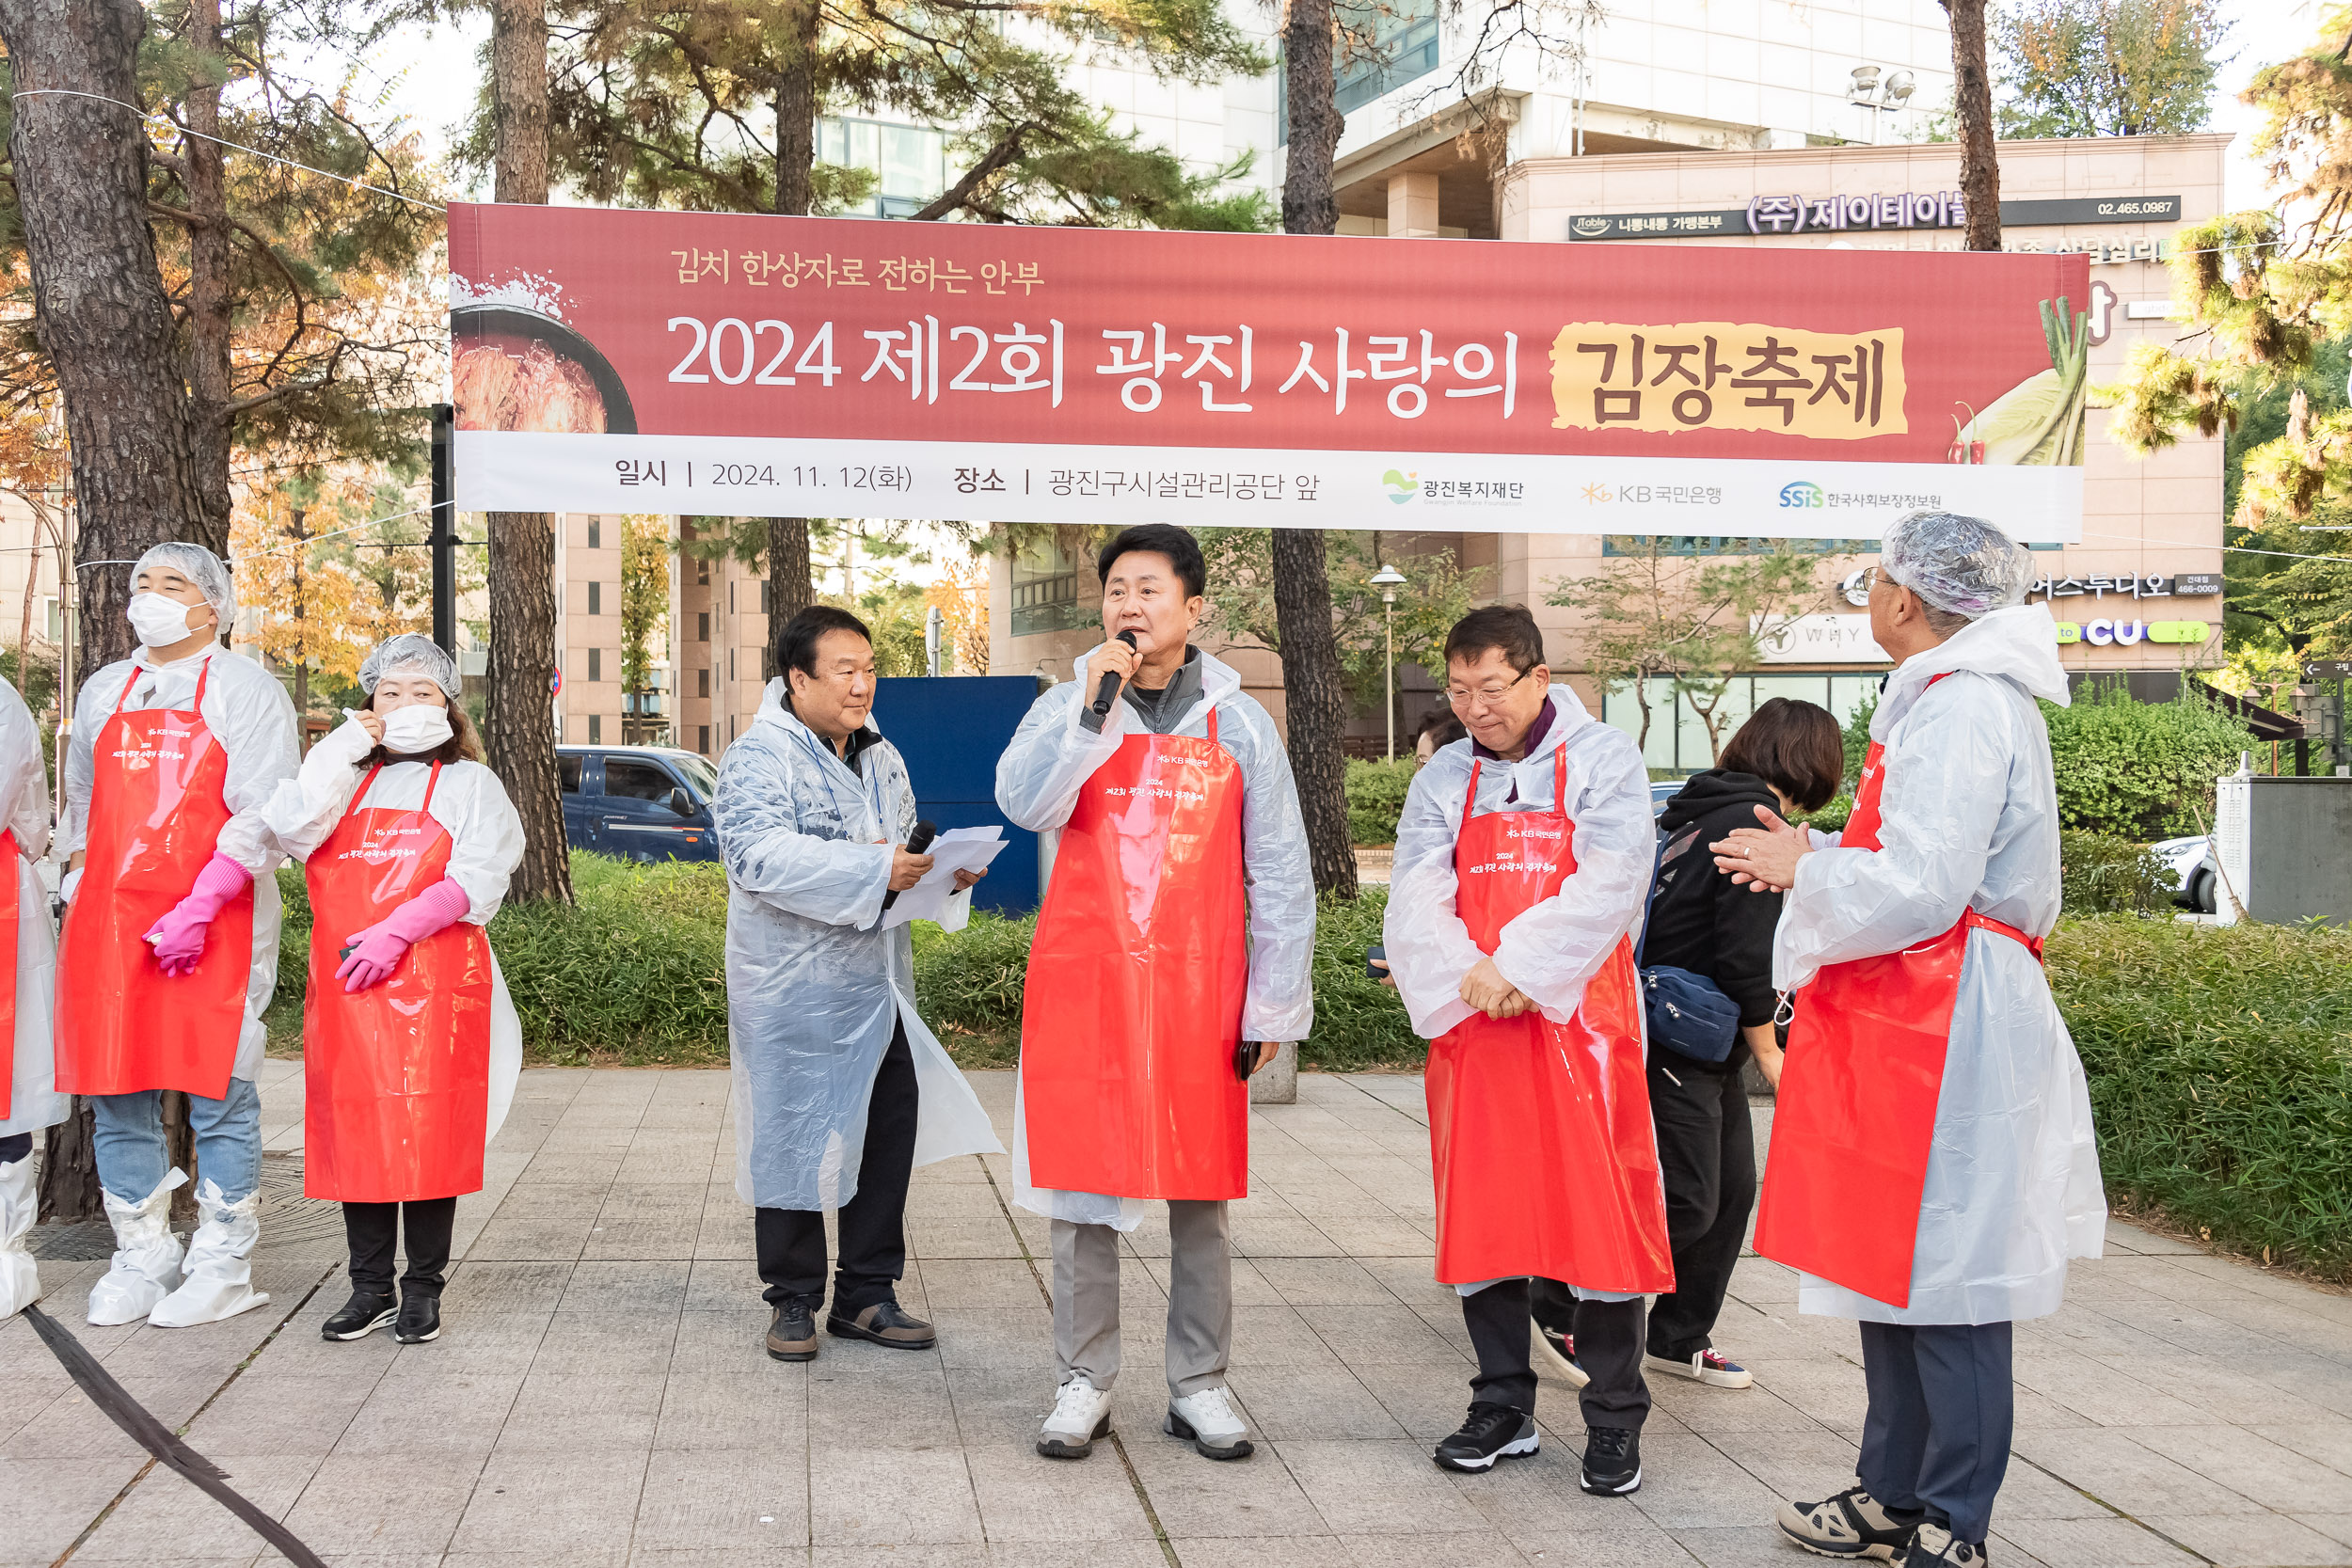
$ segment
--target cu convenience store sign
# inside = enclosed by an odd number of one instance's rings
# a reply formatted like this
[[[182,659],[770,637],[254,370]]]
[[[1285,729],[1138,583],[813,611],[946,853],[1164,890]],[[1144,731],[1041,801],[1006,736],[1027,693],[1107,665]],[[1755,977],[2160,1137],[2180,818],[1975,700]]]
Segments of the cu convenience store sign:
[[[1177,233],[459,204],[450,222],[457,502],[465,509],[1538,531],[1868,537],[1915,506],[1944,506],[1992,516],[2021,538],[2079,539],[2082,372],[2051,323],[2089,308],[2088,265],[2080,256],[1742,251],[1729,267],[1721,252],[1614,246]]]

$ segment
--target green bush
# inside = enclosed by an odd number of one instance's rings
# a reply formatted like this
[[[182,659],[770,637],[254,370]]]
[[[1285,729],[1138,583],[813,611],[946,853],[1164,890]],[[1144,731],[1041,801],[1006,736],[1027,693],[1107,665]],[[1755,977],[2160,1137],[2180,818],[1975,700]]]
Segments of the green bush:
[[[2059,837],[2063,913],[2075,916],[2106,913],[2169,914],[2174,882],[2169,865],[2150,848],[2132,840],[2096,832],[2061,831]]]
[[[1841,832],[1848,823],[1854,806],[1854,800],[1851,794],[1840,793],[1815,812],[1797,814],[1793,820],[1826,833]]]
[[[1414,760],[1406,756],[1393,762],[1348,761],[1344,784],[1352,842],[1359,845],[1380,846],[1393,845],[1401,814],[1417,768]]]
[[[2236,718],[2185,688],[2181,700],[2161,704],[2136,703],[2118,686],[2088,689],[2063,710],[2044,702],[2062,826],[2136,840],[2150,840],[2199,832],[2198,815],[2211,827],[2217,776],[2235,770],[2239,752],[2255,744],[2249,731]]]
[[[2106,1186],[2123,1203],[2151,1206],[2213,1242],[2352,1283],[2352,935],[2344,932],[2254,925],[2222,928],[2187,923],[2112,917],[2062,923],[2048,947],[2049,976],[2088,1072]]]

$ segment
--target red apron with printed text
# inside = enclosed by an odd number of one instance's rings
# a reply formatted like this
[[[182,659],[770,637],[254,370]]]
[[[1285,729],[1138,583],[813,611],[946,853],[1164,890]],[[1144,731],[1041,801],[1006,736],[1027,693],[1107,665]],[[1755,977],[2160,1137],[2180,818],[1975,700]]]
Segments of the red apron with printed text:
[[[135,669],[95,740],[83,876],[64,921],[58,960],[56,1068],[58,1092],[91,1095],[177,1089],[215,1100],[226,1097],[245,1022],[252,962],[255,893],[249,883],[212,922],[193,974],[165,976],[144,934],[188,895],[232,815],[225,800],[227,752],[199,711],[212,662],[208,657],[189,710],[121,711],[139,676]]]
[[[1248,981],[1242,838],[1243,783],[1238,762],[1219,745],[1214,707],[1206,737],[1134,734],[1088,779],[1061,834],[1026,973],[1020,1078],[1031,1184],[1045,1189],[1141,1198],[1225,1199],[1248,1196],[1248,1085],[1233,1069]]]
[[[487,936],[480,925],[462,919],[411,945],[389,978],[356,992],[336,977],[345,942],[444,879],[453,840],[427,812],[442,768],[435,762],[422,803],[411,811],[360,806],[382,766],[369,772],[336,829],[305,865],[314,925],[305,1009],[305,1195],[354,1203],[405,1201],[471,1194],[482,1189],[487,1114],[493,974]]]
[[[18,869],[20,847],[11,831],[0,831],[0,871],[8,879],[6,890],[0,890],[0,900],[5,900],[5,913],[0,915],[0,1121],[5,1121],[12,1113],[15,1022],[18,983],[18,931],[21,879]]]
[[[1476,1013],[1431,1043],[1425,1076],[1438,1212],[1436,1279],[1454,1285],[1534,1275],[1607,1292],[1663,1291],[1674,1286],[1661,1172],[1647,1096],[1640,990],[1630,941],[1622,938],[1585,989],[1572,1020],[1559,1024],[1534,1010],[1505,1021]],[[1555,753],[1553,805],[1549,811],[1472,813],[1481,763],[1474,761],[1454,854],[1457,913],[1480,950],[1491,956],[1513,917],[1557,894],[1575,868],[1572,821],[1565,811],[1565,751]]]
[[[1754,1238],[1757,1253],[1900,1309],[1908,1306],[1919,1214],[1952,1019],[1969,931],[1979,927],[2008,935],[2042,958],[2042,941],[1970,910],[1944,935],[1910,949],[1825,966],[1795,997]],[[1840,847],[1878,851],[1883,746],[1871,742]]]

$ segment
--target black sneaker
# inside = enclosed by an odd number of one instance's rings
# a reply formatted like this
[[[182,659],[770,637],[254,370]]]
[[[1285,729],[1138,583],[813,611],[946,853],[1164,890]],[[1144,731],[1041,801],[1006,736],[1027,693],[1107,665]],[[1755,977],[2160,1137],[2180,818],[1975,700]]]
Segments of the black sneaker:
[[[362,1338],[393,1321],[396,1314],[396,1307],[392,1297],[356,1291],[345,1305],[325,1321],[322,1326],[323,1338],[329,1341],[348,1341]]]
[[[1538,1451],[1539,1436],[1532,1416],[1509,1406],[1481,1402],[1470,1404],[1464,1426],[1436,1447],[1434,1461],[1441,1468],[1474,1473],[1489,1470],[1502,1459],[1530,1456]]]
[[[1858,1485],[1816,1503],[1789,1502],[1782,1504],[1776,1514],[1777,1526],[1788,1539],[1809,1552],[1827,1557],[1900,1561],[1905,1557],[1921,1524],[1921,1513],[1889,1509]]]
[[[892,1348],[916,1350],[930,1349],[936,1342],[932,1325],[905,1312],[894,1299],[871,1306],[847,1317],[836,1309],[829,1315],[825,1325],[829,1333]]]
[[[776,1307],[765,1341],[768,1355],[780,1361],[802,1362],[813,1360],[818,1353],[817,1326],[811,1306],[797,1300],[789,1300]]]
[[[440,1333],[437,1295],[404,1294],[394,1326],[394,1338],[400,1344],[417,1344],[436,1340]]]
[[[1641,1476],[1638,1432],[1624,1429],[1587,1427],[1587,1446],[1582,1459],[1581,1484],[1582,1491],[1597,1496],[1626,1496],[1639,1490]]]
[[[1983,1544],[1963,1542],[1955,1539],[1949,1529],[1932,1522],[1922,1522],[1912,1541],[1902,1568],[1984,1568],[1989,1560]]]

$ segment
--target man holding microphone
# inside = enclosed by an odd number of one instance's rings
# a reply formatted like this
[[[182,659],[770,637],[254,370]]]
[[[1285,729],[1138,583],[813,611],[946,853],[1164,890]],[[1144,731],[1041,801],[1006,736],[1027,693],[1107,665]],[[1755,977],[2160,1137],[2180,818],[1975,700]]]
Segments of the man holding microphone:
[[[1107,1430],[1111,1387],[1120,1369],[1120,1246],[1152,1199],[1168,1200],[1171,1250],[1166,1350],[1169,1400],[1164,1429],[1212,1459],[1242,1459],[1253,1447],[1225,1387],[1233,1320],[1227,1201],[1248,1194],[1248,1075],[1311,1029],[1314,896],[1305,833],[1286,753],[1268,714],[1242,691],[1236,672],[1187,643],[1205,610],[1203,557],[1191,534],[1171,525],[1127,528],[1098,554],[1106,641],[1081,663],[1077,678],[1041,694],[998,766],[996,800],[1010,820],[1058,838],[1026,977],[1014,1156],[1015,1200],[1052,1220],[1054,1320],[1060,1387],[1036,1445],[1045,1457],[1082,1458]]]
[[[1947,513],[1911,513],[1888,529],[1868,597],[1873,638],[1899,662],[1877,706],[1851,819],[1836,837],[1790,827],[1770,812],[1712,846],[1722,870],[1787,895],[1775,939],[1773,985],[1796,996],[1756,1234],[1756,1251],[1801,1270],[1800,1311],[1858,1320],[1868,1399],[1855,1487],[1820,1502],[1785,1504],[1777,1523],[1794,1543],[1821,1555],[1898,1560],[1911,1568],[1979,1568],[2013,1428],[2012,1323],[2059,1307],[2070,1258],[2100,1256],[2106,1212],[2084,1073],[2041,969],[2042,943],[2059,913],[2058,821],[2047,730],[2035,700],[2069,701],[2048,607],[2022,603],[2034,572],[2026,552],[1988,521]]]

